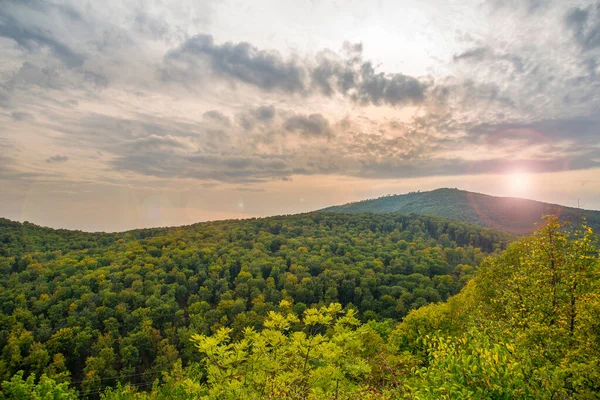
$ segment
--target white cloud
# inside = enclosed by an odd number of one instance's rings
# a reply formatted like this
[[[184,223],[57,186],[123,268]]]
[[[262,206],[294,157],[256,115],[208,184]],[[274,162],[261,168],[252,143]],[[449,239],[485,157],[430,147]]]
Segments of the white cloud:
[[[600,123],[597,107],[600,100],[599,50],[596,41],[599,12],[592,2],[517,2],[510,7],[492,0],[479,7],[469,3],[437,6],[437,2],[415,2],[400,10],[395,2],[384,1],[365,10],[364,3],[348,2],[345,7],[299,1],[292,6],[255,1],[245,9],[234,9],[229,2],[129,2],[109,1],[104,5],[74,1],[48,2],[7,0],[0,9],[0,152],[2,185],[16,190],[23,185],[50,179],[70,185],[90,181],[113,186],[157,186],[177,179],[204,185],[253,185],[259,190],[273,182],[292,182],[299,176],[318,176],[398,179],[500,172],[515,164],[539,172],[592,169],[598,167]]]

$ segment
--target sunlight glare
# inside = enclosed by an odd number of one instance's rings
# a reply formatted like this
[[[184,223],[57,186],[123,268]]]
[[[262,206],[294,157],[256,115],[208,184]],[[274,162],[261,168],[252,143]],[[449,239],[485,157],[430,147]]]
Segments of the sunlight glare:
[[[515,171],[507,175],[507,184],[510,195],[515,196],[525,196],[530,191],[531,181],[531,177],[529,173],[522,171]]]

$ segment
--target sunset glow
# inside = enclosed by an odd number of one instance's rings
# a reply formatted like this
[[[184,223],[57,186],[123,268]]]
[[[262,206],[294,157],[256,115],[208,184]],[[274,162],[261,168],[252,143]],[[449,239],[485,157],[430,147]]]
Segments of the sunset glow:
[[[527,195],[531,193],[532,178],[530,174],[524,171],[514,171],[506,176],[508,190],[509,194],[513,196],[520,196],[527,197]]]
[[[137,227],[191,223],[227,215],[263,216],[310,211],[340,202],[442,187],[453,187],[500,196],[523,196],[556,203],[578,197],[590,207],[600,209],[600,149],[598,145],[600,76],[594,20],[600,11],[591,1],[565,2],[470,0],[455,2],[424,1],[332,2],[217,1],[143,2],[122,1],[84,2],[76,0],[8,1],[0,6],[0,215],[11,219],[86,230],[119,230]],[[574,176],[565,192],[564,175]],[[513,169],[535,164],[531,171]]]

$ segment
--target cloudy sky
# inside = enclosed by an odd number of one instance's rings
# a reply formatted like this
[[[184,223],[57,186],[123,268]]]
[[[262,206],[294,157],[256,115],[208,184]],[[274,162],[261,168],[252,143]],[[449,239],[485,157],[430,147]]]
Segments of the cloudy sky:
[[[497,0],[413,0],[180,1],[0,0],[0,216],[52,226],[91,230],[121,230],[140,227],[186,224],[198,221],[305,212],[330,205],[395,193],[449,186],[497,195],[519,196],[552,202],[600,210],[600,1]]]

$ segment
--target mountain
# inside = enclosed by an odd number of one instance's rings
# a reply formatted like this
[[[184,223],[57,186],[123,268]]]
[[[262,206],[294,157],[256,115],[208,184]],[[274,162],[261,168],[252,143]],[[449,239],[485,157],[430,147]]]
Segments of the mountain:
[[[600,211],[585,210],[520,198],[504,197],[499,197],[449,188],[443,188],[426,192],[413,192],[406,194],[388,196],[330,207],[320,210],[326,212],[351,213],[397,213],[427,215],[434,215],[454,219],[484,227],[492,228],[518,234],[527,234],[533,232],[543,216],[549,214],[558,216],[564,222],[576,223],[580,222],[582,217],[586,217],[588,225],[596,231],[600,231]]]

